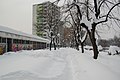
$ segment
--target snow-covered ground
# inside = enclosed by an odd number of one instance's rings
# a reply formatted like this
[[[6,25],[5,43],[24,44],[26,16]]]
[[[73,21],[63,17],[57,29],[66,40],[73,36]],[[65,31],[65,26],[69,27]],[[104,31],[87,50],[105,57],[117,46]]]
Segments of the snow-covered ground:
[[[61,48],[61,49],[54,51],[53,49],[52,51],[46,50],[32,50],[28,51],[10,52],[0,56],[0,80],[120,80],[120,56],[118,55],[110,55],[112,56],[106,55],[109,53],[104,52],[100,52],[99,57],[96,61],[92,57],[92,51],[86,50],[84,54],[79,51],[74,50],[76,49],[66,48]]]

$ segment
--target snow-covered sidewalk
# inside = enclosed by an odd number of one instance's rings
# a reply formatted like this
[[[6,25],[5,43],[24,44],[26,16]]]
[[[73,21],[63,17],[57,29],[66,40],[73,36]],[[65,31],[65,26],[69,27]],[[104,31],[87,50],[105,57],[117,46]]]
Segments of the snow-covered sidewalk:
[[[100,53],[99,58],[98,60],[94,60],[92,57],[92,52],[90,51],[85,51],[85,53],[83,54],[79,51],[74,50],[76,49],[66,48],[61,48],[61,49],[54,51],[53,49],[52,51],[46,50],[37,50],[25,51],[21,51],[14,53],[15,52],[5,54],[5,55],[0,56],[0,80],[120,80],[120,56],[108,56],[106,53],[102,52]]]

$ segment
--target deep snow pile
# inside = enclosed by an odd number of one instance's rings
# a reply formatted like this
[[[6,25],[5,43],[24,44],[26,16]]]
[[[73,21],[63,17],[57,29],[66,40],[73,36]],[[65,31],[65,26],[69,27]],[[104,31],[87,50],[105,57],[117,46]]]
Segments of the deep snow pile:
[[[76,49],[66,48],[61,48],[61,49],[54,51],[53,49],[52,51],[46,50],[37,50],[25,51],[21,51],[14,53],[15,52],[10,52],[4,55],[0,56],[0,80],[120,80],[120,56],[117,55],[113,56],[108,56],[107,53],[103,52],[100,53],[99,56],[98,60],[94,60],[92,57],[92,51],[86,50],[84,54],[83,54],[79,51],[74,50]]]

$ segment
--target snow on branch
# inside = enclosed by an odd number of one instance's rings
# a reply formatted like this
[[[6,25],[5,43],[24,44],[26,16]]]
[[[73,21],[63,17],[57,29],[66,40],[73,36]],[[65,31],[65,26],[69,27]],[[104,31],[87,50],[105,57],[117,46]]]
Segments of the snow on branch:
[[[120,4],[120,3],[118,3],[114,5],[108,12],[106,16],[106,19],[102,21],[96,23],[96,25],[101,23],[109,21],[108,20],[108,18],[110,13],[114,8]]]
[[[82,36],[81,42],[84,42],[86,40],[88,32],[86,31],[83,37]]]

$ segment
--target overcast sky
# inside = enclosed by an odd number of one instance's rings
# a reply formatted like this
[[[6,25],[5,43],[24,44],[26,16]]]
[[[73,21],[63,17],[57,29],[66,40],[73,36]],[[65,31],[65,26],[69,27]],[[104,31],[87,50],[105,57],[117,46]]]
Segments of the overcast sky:
[[[32,5],[36,3],[41,3],[47,1],[49,1],[47,0],[0,0],[0,25],[4,26],[17,30],[27,33],[32,34]],[[50,1],[56,1],[54,0],[49,0]]]
[[[27,33],[32,34],[32,5],[37,3],[41,3],[49,0],[0,0],[0,25],[4,26],[17,30]],[[115,32],[112,31],[112,32],[112,34],[110,34],[111,32],[105,32],[107,33],[103,34],[101,34],[105,37],[112,37],[112,35],[115,34],[117,33]],[[52,1],[52,2],[56,0],[50,0],[48,1]],[[62,0],[60,3],[64,1],[65,0]],[[107,34],[109,35],[104,35]]]

